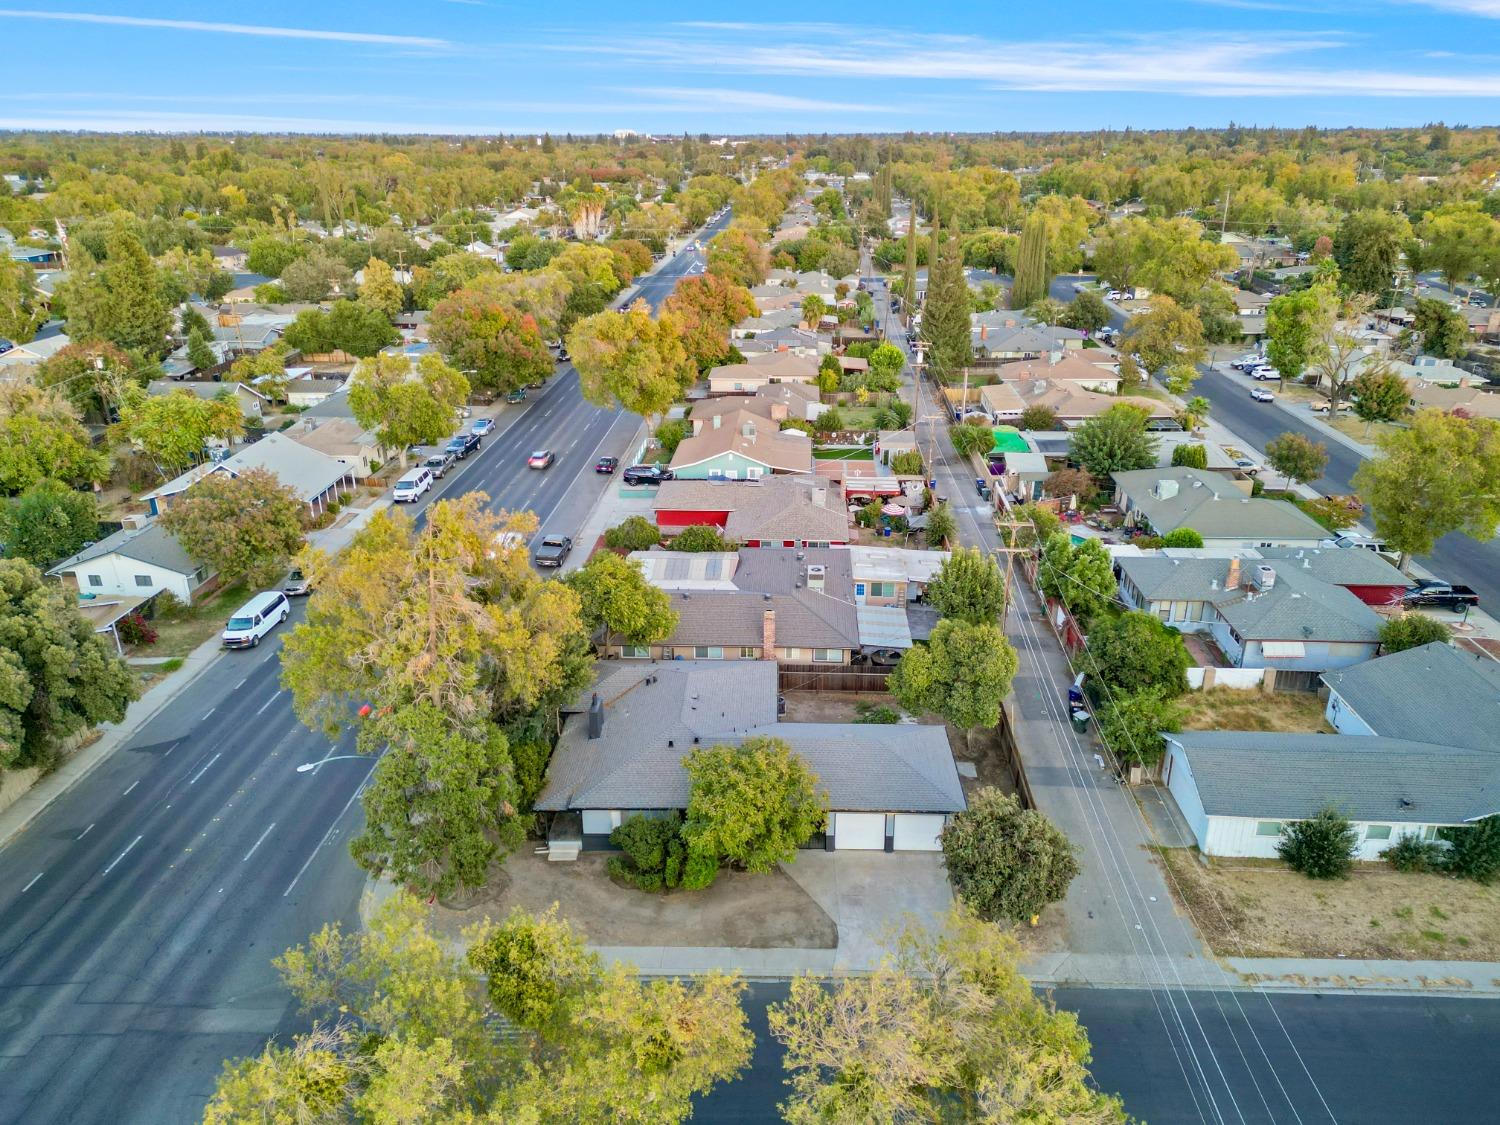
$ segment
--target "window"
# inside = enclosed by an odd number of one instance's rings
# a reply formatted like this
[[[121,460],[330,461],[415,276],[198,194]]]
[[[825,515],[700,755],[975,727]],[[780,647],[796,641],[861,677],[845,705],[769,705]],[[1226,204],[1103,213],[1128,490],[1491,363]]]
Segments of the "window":
[[[138,575],[134,575],[134,582],[137,587],[149,588],[153,586],[153,581],[150,575]]]
[[[88,577],[88,584],[92,587],[102,587],[104,584],[102,576],[97,574],[90,574]]]
[[[723,659],[723,651],[722,647],[714,646],[695,646],[693,651],[695,659]]]
[[[1255,835],[1258,837],[1275,837],[1280,835],[1282,830],[1282,826],[1281,822],[1269,821],[1267,822],[1257,822]]]
[[[739,659],[756,659],[760,654],[759,649],[748,646],[744,646],[739,649]]]
[[[855,582],[855,593],[857,597],[863,597],[866,593],[866,584],[863,582]]]
[[[810,548],[826,548],[830,547],[830,541],[824,541],[811,540],[807,541],[804,541],[804,546]]]
[[[872,597],[881,597],[888,598],[895,597],[897,592],[897,584],[894,582],[877,582],[869,582],[869,595]]]
[[[1382,825],[1372,824],[1366,826],[1365,837],[1366,840],[1390,840],[1393,828],[1389,825]]]
[[[1437,826],[1429,825],[1423,827],[1421,835],[1424,841],[1434,841],[1438,839],[1438,831]]]
[[[624,645],[622,648],[622,657],[628,659],[647,659],[651,656],[649,646],[632,645]]]
[[[837,649],[813,649],[813,662],[842,662],[843,654],[841,650]]]

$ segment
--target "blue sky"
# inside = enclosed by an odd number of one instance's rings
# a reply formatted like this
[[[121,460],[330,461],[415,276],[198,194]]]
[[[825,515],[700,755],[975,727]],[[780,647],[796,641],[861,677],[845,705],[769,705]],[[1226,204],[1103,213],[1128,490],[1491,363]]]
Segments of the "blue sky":
[[[871,0],[863,5],[619,3],[579,0],[563,5],[476,0],[268,2],[223,8],[165,0],[70,2],[46,7],[0,9],[7,75],[0,87],[0,128],[147,130],[492,132],[751,132],[1160,128],[1227,123],[1324,126],[1500,123],[1500,0],[1152,0],[1007,4]]]

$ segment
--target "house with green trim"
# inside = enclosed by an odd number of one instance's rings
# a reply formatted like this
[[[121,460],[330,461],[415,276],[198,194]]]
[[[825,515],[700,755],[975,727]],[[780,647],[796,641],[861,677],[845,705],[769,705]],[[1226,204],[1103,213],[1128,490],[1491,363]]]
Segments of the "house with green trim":
[[[681,441],[669,465],[677,479],[754,480],[770,474],[787,473],[813,474],[814,466],[811,437],[797,430],[781,430],[777,423],[748,410],[743,409],[692,419],[694,433]]]

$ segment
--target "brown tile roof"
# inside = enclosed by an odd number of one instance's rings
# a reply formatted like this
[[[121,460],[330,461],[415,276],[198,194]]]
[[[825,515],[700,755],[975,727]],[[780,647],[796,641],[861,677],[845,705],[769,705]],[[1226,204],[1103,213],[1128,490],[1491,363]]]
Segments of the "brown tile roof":
[[[714,418],[720,425],[705,425],[700,432],[682,441],[671,461],[673,467],[679,469],[700,464],[731,453],[759,463],[775,471],[810,473],[814,470],[810,437],[798,431],[780,431],[775,424],[750,411],[740,409]]]
[[[653,505],[655,511],[709,510],[730,512],[724,534],[738,542],[754,540],[840,541],[849,539],[849,518],[836,489],[811,478],[771,476],[755,481],[670,481],[661,485]]]

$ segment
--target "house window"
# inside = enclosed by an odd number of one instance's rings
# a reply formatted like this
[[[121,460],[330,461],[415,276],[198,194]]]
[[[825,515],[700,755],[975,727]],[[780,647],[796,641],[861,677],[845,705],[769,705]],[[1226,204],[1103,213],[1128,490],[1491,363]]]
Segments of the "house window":
[[[857,582],[855,585],[855,593],[857,597],[863,597],[866,593],[866,584],[862,582]]]
[[[1255,833],[1257,837],[1276,837],[1281,835],[1282,827],[1281,822],[1269,821],[1257,823]]]
[[[102,587],[104,583],[102,576],[97,574],[90,574],[87,576],[89,586],[94,587]]]
[[[1438,839],[1438,830],[1436,826],[1428,825],[1423,827],[1421,835],[1424,841],[1434,841]]]
[[[722,647],[714,646],[695,646],[693,651],[695,659],[723,659],[723,651]]]
[[[759,655],[759,651],[756,647],[744,646],[739,649],[739,659],[756,659]]]
[[[134,575],[134,582],[137,587],[149,588],[153,586],[153,581],[150,575],[138,575]]]
[[[843,656],[842,651],[838,649],[824,648],[824,649],[813,649],[813,662],[826,662],[835,663],[842,662]]]
[[[746,473],[748,479],[758,479],[763,476],[764,470],[757,467],[748,467]]]
[[[869,596],[874,597],[882,597],[886,598],[895,597],[897,592],[897,584],[894,582],[869,582]]]
[[[810,548],[826,548],[830,547],[830,541],[804,541],[804,546]]]
[[[1393,828],[1389,825],[1379,825],[1374,824],[1366,826],[1365,837],[1366,840],[1390,840]]]
[[[624,645],[622,648],[622,658],[631,659],[647,659],[651,656],[649,646],[632,645]]]

